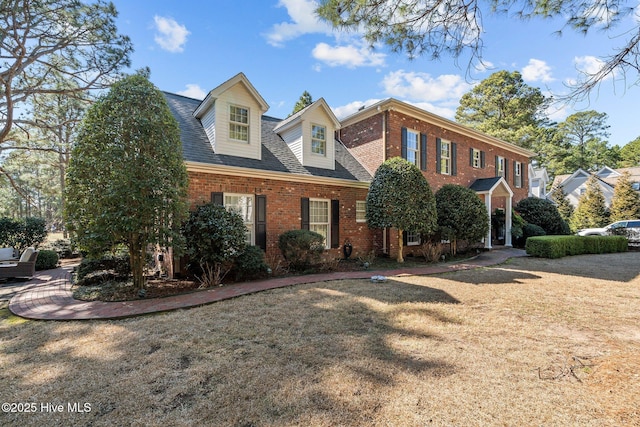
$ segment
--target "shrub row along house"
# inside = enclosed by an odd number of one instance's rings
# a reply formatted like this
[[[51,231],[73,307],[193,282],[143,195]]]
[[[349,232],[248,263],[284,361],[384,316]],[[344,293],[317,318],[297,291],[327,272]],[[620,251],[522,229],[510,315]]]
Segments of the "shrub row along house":
[[[236,210],[243,216],[247,229],[247,242],[261,247],[269,256],[278,254],[278,238],[283,232],[294,229],[309,229],[324,235],[327,251],[341,257],[341,248],[346,241],[350,241],[355,256],[376,252],[395,256],[398,244],[385,231],[368,229],[365,217],[365,202],[370,182],[377,167],[389,158],[401,156],[420,167],[434,192],[447,182],[473,188],[484,201],[490,214],[496,209],[505,209],[506,221],[503,231],[506,245],[510,245],[511,209],[514,203],[527,196],[527,173],[529,161],[534,153],[470,129],[397,100],[389,99],[370,106],[340,122],[322,98],[284,120],[266,116],[268,105],[244,74],[240,73],[214,89],[202,101],[165,92],[169,106],[180,126],[184,156],[189,176],[189,197],[192,208],[199,204],[213,202]],[[407,246],[418,245],[420,237],[409,232],[406,241]],[[491,248],[493,238],[499,237],[493,230],[485,240],[485,247]]]

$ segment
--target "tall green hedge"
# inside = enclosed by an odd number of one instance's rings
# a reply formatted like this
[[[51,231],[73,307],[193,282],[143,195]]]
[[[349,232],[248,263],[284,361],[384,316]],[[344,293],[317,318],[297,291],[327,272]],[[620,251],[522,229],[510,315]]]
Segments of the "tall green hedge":
[[[628,240],[621,236],[537,236],[528,238],[526,244],[525,248],[528,255],[545,258],[558,258],[571,255],[612,253],[617,252],[624,252],[628,250]]]

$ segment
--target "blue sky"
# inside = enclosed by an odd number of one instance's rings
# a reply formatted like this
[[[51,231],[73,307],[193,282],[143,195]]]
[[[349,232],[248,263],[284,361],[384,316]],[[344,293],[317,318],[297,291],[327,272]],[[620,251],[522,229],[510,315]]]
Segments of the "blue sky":
[[[438,61],[421,58],[410,60],[405,55],[392,53],[381,46],[371,51],[356,33],[338,33],[313,16],[314,2],[310,0],[265,0],[246,2],[227,0],[184,2],[165,0],[114,0],[119,13],[118,30],[132,38],[135,50],[132,59],[132,70],[150,66],[152,82],[162,90],[202,99],[209,91],[241,71],[246,75],[270,106],[267,115],[284,118],[290,113],[303,91],[308,91],[315,100],[323,97],[340,119],[361,107],[391,96],[453,120],[460,97],[483,79],[497,70],[520,71],[526,83],[539,88],[546,94],[567,94],[566,83],[577,79],[581,70],[587,70],[625,41],[624,29],[637,25],[636,18],[630,16],[623,27],[609,35],[596,30],[584,37],[566,29],[561,37],[554,35],[562,23],[546,20],[521,21],[483,13],[484,60],[488,67],[467,72],[467,58],[454,59],[444,56]],[[640,87],[634,84],[636,75],[626,79],[609,79],[592,93],[589,100],[576,105],[555,105],[550,113],[552,119],[560,121],[576,111],[593,110],[607,113],[611,143],[622,146],[640,135],[638,112]]]

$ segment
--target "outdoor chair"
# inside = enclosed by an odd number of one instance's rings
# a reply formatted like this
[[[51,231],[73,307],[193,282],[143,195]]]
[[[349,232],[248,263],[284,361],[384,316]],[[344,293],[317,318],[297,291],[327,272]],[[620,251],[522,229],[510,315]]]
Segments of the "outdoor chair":
[[[30,247],[23,252],[19,260],[13,263],[4,264],[0,264],[0,279],[5,278],[14,278],[23,277],[30,278],[34,276],[35,272],[35,266],[38,253],[34,248]]]

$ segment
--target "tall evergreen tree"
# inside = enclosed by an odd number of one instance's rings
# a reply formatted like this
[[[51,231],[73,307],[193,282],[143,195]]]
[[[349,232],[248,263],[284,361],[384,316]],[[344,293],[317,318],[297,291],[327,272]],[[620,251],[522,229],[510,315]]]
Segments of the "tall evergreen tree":
[[[302,110],[313,103],[313,100],[311,95],[305,90],[299,99],[296,103],[292,112],[290,116]]]
[[[565,222],[566,221],[569,225],[571,217],[574,211],[574,207],[569,201],[564,192],[561,186],[557,186],[552,189],[551,194],[551,198],[556,205],[558,212]]]
[[[525,148],[531,149],[546,136],[543,130],[548,121],[545,112],[549,102],[539,89],[527,85],[518,71],[510,72],[503,70],[492,74],[469,92],[463,95],[455,116],[456,121],[479,130],[483,132]]]
[[[609,163],[608,166],[615,167],[618,160],[611,157],[610,149],[606,140],[609,136],[606,113],[599,113],[593,110],[589,110],[576,113],[571,115],[563,122],[558,124],[558,131],[565,142],[569,143],[572,147],[569,152],[568,167],[570,170],[574,171],[580,168],[587,171],[592,170],[596,170]]]
[[[630,142],[623,146],[620,150],[620,161],[622,167],[635,167],[640,166],[640,136],[634,140]]]
[[[586,184],[586,190],[580,199],[578,205],[571,218],[571,227],[574,231],[585,228],[594,228],[603,227],[609,223],[609,217],[603,193],[596,177],[591,176]]]
[[[617,180],[610,208],[610,220],[613,222],[623,220],[636,219],[640,219],[640,194],[633,189],[630,179],[630,175],[628,172],[624,172],[622,176]]]
[[[162,93],[144,75],[136,74],[119,81],[89,109],[81,125],[72,153],[67,175],[66,208],[65,215],[69,231],[75,236],[81,249],[96,252],[121,244],[128,246],[134,285],[138,290],[144,287],[143,267],[148,243],[157,243],[163,246],[176,246],[181,241],[180,226],[187,214],[186,193],[188,183],[186,169],[183,161],[179,128]]]
[[[372,228],[395,228],[398,233],[398,247],[397,262],[404,263],[403,250],[403,231],[409,231],[430,234],[437,228],[437,215],[435,198],[427,181],[415,165],[399,157],[395,157],[384,162],[376,171],[370,186],[366,201],[366,216],[368,225]]]

